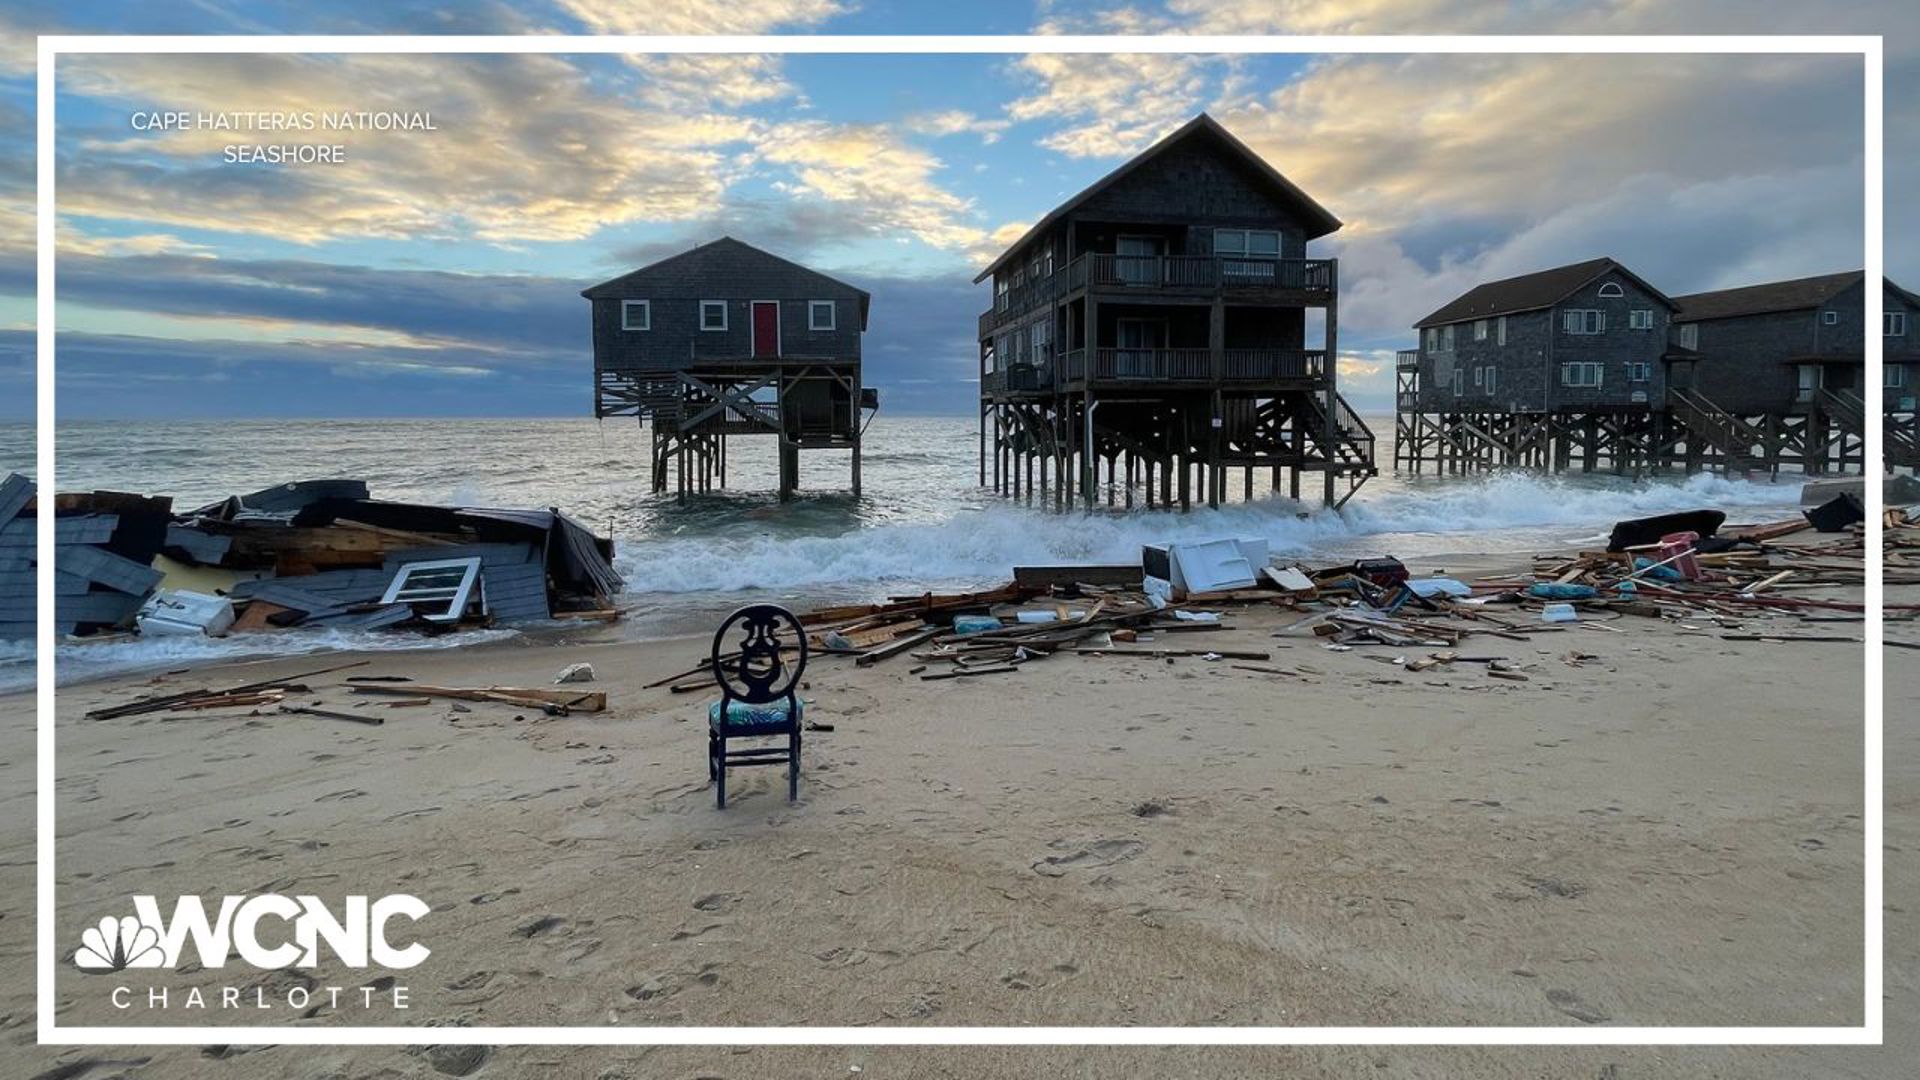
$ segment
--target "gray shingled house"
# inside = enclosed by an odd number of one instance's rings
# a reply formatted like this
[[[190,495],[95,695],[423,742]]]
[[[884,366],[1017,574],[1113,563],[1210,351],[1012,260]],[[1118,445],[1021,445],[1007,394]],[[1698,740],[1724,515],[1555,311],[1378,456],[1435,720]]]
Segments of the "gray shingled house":
[[[1417,322],[1420,406],[1435,410],[1523,412],[1585,411],[1596,408],[1650,408],[1662,398],[1665,388],[1662,368],[1675,302],[1613,259],[1604,257],[1478,285]]]
[[[866,291],[729,237],[722,237],[581,291],[591,304],[596,416],[632,416],[652,423],[652,490],[665,491],[670,468],[677,474],[679,494],[726,485],[727,441],[734,436],[769,435],[779,440],[779,492],[786,499],[797,485],[800,449],[850,450],[852,490],[859,493],[862,413],[877,407],[877,394],[861,385],[861,336],[868,324],[870,297]]]
[[[1342,502],[1374,471],[1372,434],[1337,393],[1337,261],[1308,256],[1308,243],[1340,228],[1340,220],[1210,117],[1202,113],[1044,215],[974,279],[992,282],[991,307],[979,316],[981,483],[1013,496],[1051,495],[1056,505],[1097,499],[1103,465],[1108,502],[1143,488],[1149,505],[1162,504],[1223,501],[1230,472],[1240,471],[1245,498],[1253,495],[1255,470],[1271,470],[1272,486],[1299,495],[1303,477],[1318,473],[1326,503]]]
[[[1773,414],[1800,420],[1781,424],[1788,439],[1803,425],[1817,458],[1823,445],[1836,444],[1844,464],[1856,457],[1864,428],[1864,384],[1869,332],[1865,325],[1865,273],[1852,271],[1679,296],[1675,340],[1692,358],[1674,363],[1671,375],[1677,390],[1704,400],[1730,416],[1750,418]],[[1912,465],[1915,366],[1920,364],[1920,329],[1911,325],[1920,304],[1912,293],[1883,278],[1883,311],[1878,342],[1886,363],[1882,373],[1890,465]]]

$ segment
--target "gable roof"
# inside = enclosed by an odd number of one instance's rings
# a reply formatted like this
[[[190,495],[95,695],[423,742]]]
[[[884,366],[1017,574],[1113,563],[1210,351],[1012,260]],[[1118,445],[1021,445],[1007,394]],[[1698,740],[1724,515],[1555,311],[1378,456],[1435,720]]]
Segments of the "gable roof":
[[[1416,328],[1548,308],[1605,274],[1617,271],[1671,309],[1677,303],[1611,257],[1601,257],[1478,285],[1414,324]]]
[[[1688,322],[1817,308],[1826,303],[1839,293],[1863,280],[1865,271],[1851,271],[1691,294],[1675,298],[1681,309],[1674,321]]]
[[[871,296],[868,292],[834,278],[731,237],[724,236],[670,256],[582,290],[580,295],[591,300],[617,294],[619,287],[638,277],[655,272],[686,260],[729,254],[746,254],[784,269],[798,272],[857,295],[859,306],[860,328],[864,331],[867,327]]]
[[[1336,231],[1343,223],[1206,113],[1202,112],[1189,121],[1051,211],[1008,247],[973,279],[976,284],[994,273],[1028,242],[1087,201],[1174,146],[1194,137],[1211,137],[1221,142],[1228,151],[1249,165],[1283,200],[1294,203],[1308,223],[1306,239],[1311,240]]]

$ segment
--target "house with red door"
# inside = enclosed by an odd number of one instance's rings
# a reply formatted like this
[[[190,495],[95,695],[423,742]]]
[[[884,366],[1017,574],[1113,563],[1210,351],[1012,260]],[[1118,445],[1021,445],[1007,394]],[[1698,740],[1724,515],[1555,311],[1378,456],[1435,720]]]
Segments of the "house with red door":
[[[870,298],[868,292],[727,236],[582,290],[592,309],[596,417],[632,416],[652,430],[652,490],[666,491],[671,475],[681,497],[726,486],[729,439],[748,435],[777,438],[780,497],[789,498],[798,486],[798,454],[803,449],[848,451],[853,493],[860,489],[860,439],[864,414],[877,408],[877,394],[861,385],[861,336],[867,326]]]

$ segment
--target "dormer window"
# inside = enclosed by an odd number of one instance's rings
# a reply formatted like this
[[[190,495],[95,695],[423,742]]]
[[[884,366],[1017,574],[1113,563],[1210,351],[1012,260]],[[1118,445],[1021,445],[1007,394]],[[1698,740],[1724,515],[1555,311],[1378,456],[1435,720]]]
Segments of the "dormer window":
[[[625,331],[650,331],[650,304],[648,300],[621,300],[621,329]]]
[[[702,300],[700,304],[700,327],[702,331],[724,331],[728,329],[727,301],[721,300]]]
[[[1620,298],[1624,296],[1624,290],[1618,282],[1605,282],[1600,286],[1597,295],[1602,298]]]

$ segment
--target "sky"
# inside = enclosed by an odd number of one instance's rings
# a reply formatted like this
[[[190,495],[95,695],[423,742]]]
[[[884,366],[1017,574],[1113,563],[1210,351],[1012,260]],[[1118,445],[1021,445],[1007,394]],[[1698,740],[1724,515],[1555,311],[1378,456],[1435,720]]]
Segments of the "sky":
[[[1204,109],[1346,223],[1309,253],[1340,258],[1343,391],[1363,410],[1391,409],[1393,349],[1411,345],[1410,323],[1477,282],[1610,254],[1672,295],[1862,266],[1861,66],[1857,58],[1800,56],[1029,56],[70,56],[58,68],[58,402],[62,418],[591,415],[591,352],[585,286],[726,233],[834,275],[873,293],[865,372],[890,414],[970,413],[976,408],[974,324],[990,297],[971,277],[1033,220]],[[531,0],[469,4],[347,0],[327,5],[211,0],[161,6],[25,0],[0,12],[0,420],[32,417],[34,33],[1158,33],[1648,32],[1881,33],[1887,35],[1887,266],[1894,279],[1920,286],[1920,259],[1899,193],[1920,190],[1920,20],[1906,3],[1735,0],[1482,3],[1463,0],[1166,0],[1134,4],[1027,2],[935,5],[849,0]],[[170,113],[427,112],[436,130],[260,133],[156,130],[143,118]],[[287,142],[344,145],[344,164],[266,165],[225,161],[225,146]]]

